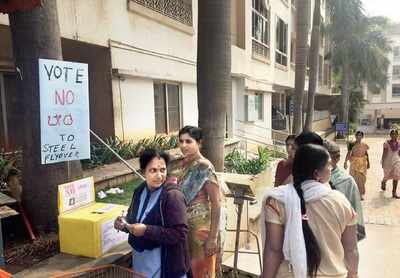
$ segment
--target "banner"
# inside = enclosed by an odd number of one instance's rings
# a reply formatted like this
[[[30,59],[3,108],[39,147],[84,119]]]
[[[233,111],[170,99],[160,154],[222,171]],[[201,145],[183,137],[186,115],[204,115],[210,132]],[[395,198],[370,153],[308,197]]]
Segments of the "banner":
[[[86,64],[44,59],[39,59],[40,104],[41,132],[41,164],[48,164],[75,160],[90,159],[89,106],[88,71],[88,65]]]

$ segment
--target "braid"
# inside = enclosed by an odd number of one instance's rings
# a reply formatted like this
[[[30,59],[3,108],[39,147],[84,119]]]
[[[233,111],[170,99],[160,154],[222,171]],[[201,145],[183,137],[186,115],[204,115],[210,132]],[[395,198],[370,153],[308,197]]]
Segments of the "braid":
[[[306,248],[308,276],[314,278],[316,277],[321,261],[321,250],[315,237],[309,225],[309,222],[307,217],[306,204],[304,197],[304,193],[301,186],[304,181],[315,179],[315,171],[322,170],[329,163],[329,154],[323,147],[315,145],[303,145],[296,152],[293,164],[292,172],[293,174],[294,186],[299,197],[301,206],[302,228]]]
[[[300,199],[302,219],[302,227],[306,248],[307,262],[308,276],[315,278],[321,262],[321,251],[316,239],[308,223],[307,213],[306,208],[306,203],[303,195],[303,191],[301,187],[302,182],[297,180],[294,181],[294,186],[298,195]]]

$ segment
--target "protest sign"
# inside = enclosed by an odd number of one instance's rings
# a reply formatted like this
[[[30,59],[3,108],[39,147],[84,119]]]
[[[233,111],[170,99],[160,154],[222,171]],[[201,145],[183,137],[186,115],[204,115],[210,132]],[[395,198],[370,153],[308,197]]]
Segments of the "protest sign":
[[[41,160],[42,164],[48,164],[66,161],[86,159],[90,158],[89,108],[88,79],[88,65],[86,64],[44,59],[39,59],[40,104],[41,132]]]

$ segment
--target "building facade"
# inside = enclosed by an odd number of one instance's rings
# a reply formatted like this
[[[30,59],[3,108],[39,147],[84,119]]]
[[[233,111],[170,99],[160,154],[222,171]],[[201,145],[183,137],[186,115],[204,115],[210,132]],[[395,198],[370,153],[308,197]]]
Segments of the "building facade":
[[[294,92],[295,72],[296,8],[294,0],[272,0],[268,1],[258,0],[247,1],[243,0],[232,1],[232,76],[233,80],[232,105],[233,116],[228,126],[231,130],[230,134],[253,141],[262,142],[275,140],[282,141],[290,129],[292,104]],[[329,43],[321,34],[318,84],[316,100],[316,110],[319,110],[320,97],[330,98],[332,94],[331,85],[331,67],[329,62],[324,59],[329,50]],[[328,109],[315,112],[315,127],[322,130],[331,128]],[[325,1],[322,1],[321,10],[322,22],[326,22],[327,16]],[[309,9],[309,22],[312,22],[314,2],[312,0]],[[308,77],[307,75],[305,89],[308,90]],[[250,107],[254,102],[255,107],[254,112]],[[311,39],[311,26],[309,40]]]
[[[64,60],[87,63],[89,67],[90,114],[91,128],[103,137],[116,136],[124,140],[134,140],[159,134],[172,134],[185,125],[197,125],[198,117],[196,75],[197,35],[197,1],[187,0],[57,0]],[[296,8],[293,0],[232,0],[232,94],[228,96],[227,136],[262,143],[272,143],[274,130],[288,131],[290,104],[294,89],[295,18]],[[2,143],[7,138],[18,146],[19,131],[8,131],[5,126],[22,120],[13,112],[18,105],[15,84],[18,74],[13,63],[12,46],[7,15],[0,15],[0,36],[7,39],[0,41],[0,89],[5,98],[2,116]],[[321,38],[319,86],[317,92],[317,105],[319,96],[329,97],[331,93],[330,86],[330,64],[322,58],[328,49],[328,44]],[[317,112],[317,120],[326,120],[325,114]],[[325,21],[325,1],[322,0],[322,17]],[[309,14],[311,23],[313,1]]]
[[[369,127],[373,132],[377,129],[387,129],[391,128],[393,124],[400,124],[400,24],[392,26],[388,34],[388,35],[392,45],[392,50],[388,55],[389,60],[390,62],[388,70],[388,81],[386,87],[381,89],[368,89],[365,85],[364,90],[364,97],[367,101],[360,118],[360,124]]]

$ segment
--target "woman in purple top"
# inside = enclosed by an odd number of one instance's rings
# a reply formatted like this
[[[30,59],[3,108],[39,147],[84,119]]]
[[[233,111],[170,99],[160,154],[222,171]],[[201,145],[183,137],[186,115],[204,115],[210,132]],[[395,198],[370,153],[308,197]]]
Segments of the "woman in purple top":
[[[180,278],[186,277],[186,273],[189,271],[190,265],[189,252],[187,238],[188,228],[185,199],[183,194],[179,189],[176,184],[166,180],[167,174],[167,166],[169,159],[168,154],[152,149],[146,149],[140,157],[140,166],[146,180],[135,190],[129,210],[126,218],[118,217],[115,221],[114,225],[116,229],[129,233],[129,243],[133,249],[133,269],[137,272],[145,274],[146,277],[163,278],[175,277]]]

